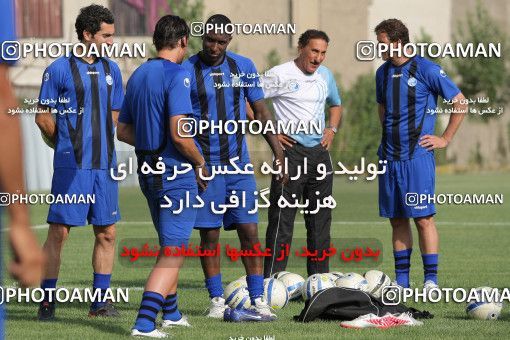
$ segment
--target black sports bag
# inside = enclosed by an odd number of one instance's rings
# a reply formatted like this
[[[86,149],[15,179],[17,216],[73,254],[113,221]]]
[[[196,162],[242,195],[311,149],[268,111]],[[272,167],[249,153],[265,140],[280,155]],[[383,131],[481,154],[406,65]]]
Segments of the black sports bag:
[[[352,320],[360,316],[372,313],[378,316],[383,316],[387,313],[402,313],[408,312],[418,319],[431,318],[434,316],[426,311],[419,311],[413,308],[408,308],[402,304],[390,305],[384,304],[382,300],[360,290],[340,287],[333,287],[318,292],[311,297],[305,304],[304,308],[300,315],[294,317],[294,321],[309,322],[318,318],[328,320]]]

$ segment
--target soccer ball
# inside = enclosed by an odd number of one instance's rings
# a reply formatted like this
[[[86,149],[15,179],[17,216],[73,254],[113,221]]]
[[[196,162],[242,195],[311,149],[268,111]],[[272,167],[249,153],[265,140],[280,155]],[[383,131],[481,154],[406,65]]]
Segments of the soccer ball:
[[[247,282],[246,279],[247,275],[244,275],[242,276],[233,282],[239,282],[243,284],[245,286],[247,286]]]
[[[249,296],[248,289],[247,291],[247,286],[238,280],[232,282],[225,287],[224,293],[225,301],[231,308],[235,309],[239,309],[244,307],[246,308],[250,307],[251,303]]]
[[[337,287],[341,287],[348,288],[358,289],[362,291],[367,291],[368,289],[368,283],[366,279],[361,275],[356,273],[351,272],[346,274],[342,277],[337,279],[335,283]]]
[[[307,278],[307,279],[301,290],[302,296],[305,301],[309,299],[316,293],[322,290],[336,286],[334,284],[326,274],[314,274]]]
[[[264,296],[266,300],[270,307],[274,309],[280,309],[286,306],[289,300],[288,292],[284,284],[280,280],[272,278],[268,278],[264,280]]]
[[[492,298],[496,299],[500,296],[498,289],[494,288],[486,287],[480,287],[476,289],[477,299],[474,301],[469,301],[466,310],[467,314],[472,318],[480,320],[496,320],[500,316],[502,308],[502,303],[500,302],[493,301]]]
[[[337,278],[334,274],[330,273],[322,273],[325,275],[334,283],[335,282]]]
[[[368,284],[367,292],[377,298],[381,298],[382,289],[386,286],[391,285],[391,278],[381,271],[375,270],[368,270],[364,275],[365,279],[367,280]]]
[[[342,277],[344,274],[340,272],[331,272],[327,273],[323,273],[328,276],[332,282],[334,284],[338,278]]]
[[[291,272],[286,271],[280,271],[278,272],[277,272],[272,275],[271,274],[271,278],[278,279],[280,279],[280,277]]]
[[[337,279],[344,276],[345,274],[341,272],[336,271],[328,273],[331,274],[335,276],[335,280],[334,281],[336,281],[336,279]]]
[[[287,290],[289,298],[289,300],[299,299],[301,296],[301,289],[305,282],[304,278],[297,274],[290,272],[280,276],[279,280],[284,284]]]

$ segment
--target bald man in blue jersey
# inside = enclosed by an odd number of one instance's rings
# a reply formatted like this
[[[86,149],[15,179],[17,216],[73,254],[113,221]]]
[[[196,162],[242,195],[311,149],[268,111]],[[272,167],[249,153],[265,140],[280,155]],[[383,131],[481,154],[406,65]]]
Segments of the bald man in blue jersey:
[[[264,94],[258,82],[258,74],[254,64],[250,59],[226,50],[233,37],[222,29],[231,23],[230,19],[220,13],[208,18],[205,27],[214,27],[205,33],[202,39],[202,50],[182,64],[191,73],[191,96],[195,120],[219,124],[227,122],[240,122],[248,120],[246,108],[248,103],[252,106],[255,118],[263,123],[273,118],[264,103]],[[202,246],[207,249],[215,249],[218,243],[221,226],[228,230],[236,230],[239,237],[242,249],[252,249],[258,242],[258,213],[252,213],[255,203],[256,182],[253,174],[216,174],[209,184],[208,189],[200,195],[206,205],[198,210],[195,226],[200,232]],[[230,162],[235,162],[239,168],[244,168],[250,161],[246,140],[239,127],[235,134],[219,133],[213,130],[197,135],[196,139],[203,153],[207,166],[227,166],[230,172],[234,169]],[[252,321],[270,321],[276,318],[264,298],[263,291],[262,259],[258,257],[242,257],[247,275],[246,279],[252,308],[241,313],[251,319],[253,310],[255,314]],[[220,258],[216,257],[201,257],[202,268],[206,278],[205,282],[211,301],[208,317],[223,319],[225,308],[220,267]],[[283,164],[283,152],[275,134],[268,133],[263,136],[270,146],[276,159]],[[222,215],[211,210],[211,204],[218,206],[230,201],[231,196],[244,197],[242,206],[230,207]],[[231,318],[227,309],[227,319],[237,319],[237,317]],[[285,181],[288,176],[284,176],[279,179]],[[237,308],[233,313],[239,313]]]

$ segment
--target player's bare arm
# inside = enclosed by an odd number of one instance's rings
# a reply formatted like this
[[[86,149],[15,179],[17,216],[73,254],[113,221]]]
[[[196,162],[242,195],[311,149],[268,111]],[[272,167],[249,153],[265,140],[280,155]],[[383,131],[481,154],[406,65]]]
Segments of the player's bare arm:
[[[133,125],[120,122],[117,127],[117,136],[118,140],[128,144],[132,146],[135,146],[135,131]]]
[[[463,94],[460,93],[454,97],[452,101],[453,101],[454,112],[450,116],[449,122],[445,130],[441,136],[429,135],[424,135],[421,139],[419,143],[423,148],[424,146],[428,150],[438,149],[447,147],[452,140],[458,129],[467,111],[468,105]]]
[[[12,193],[25,193],[24,184],[24,175],[22,163],[22,154],[20,124],[18,116],[10,116],[6,114],[8,108],[16,106],[16,102],[8,75],[8,69],[6,65],[0,65],[0,125],[2,129],[0,136],[0,186],[3,192]],[[44,257],[35,237],[30,228],[30,223],[27,205],[18,203],[9,205],[7,209],[9,216],[9,241],[14,253],[14,260],[9,266],[9,270],[13,277],[24,286],[33,286],[40,283],[43,269]]]
[[[117,127],[118,123],[119,111],[117,110],[113,110],[112,113],[112,120],[115,127]]]
[[[282,150],[286,150],[285,147],[292,147],[296,142],[295,140],[288,136],[284,134],[278,134],[276,135],[282,149]],[[250,103],[247,101],[246,109],[247,115],[248,120],[251,121],[255,120],[254,113]]]
[[[188,159],[192,164],[194,166],[198,185],[201,190],[205,190],[207,187],[207,182],[202,179],[199,175],[200,170],[205,176],[209,175],[206,167],[205,166],[205,160],[195,144],[194,140],[190,135],[188,138],[179,123],[181,119],[187,117],[184,115],[171,116],[169,126],[171,139],[178,151]]]
[[[381,125],[382,127],[383,125],[384,119],[385,109],[383,104],[378,104],[378,113]]]
[[[339,129],[341,120],[342,114],[343,109],[341,105],[336,105],[334,106],[330,106],[328,110],[329,112],[329,123],[323,132],[323,137],[321,141],[321,145],[328,150],[329,150],[332,144],[335,135],[337,130]]]
[[[248,121],[252,122],[255,118],[254,116],[254,112],[249,101],[246,100],[246,114]]]
[[[54,145],[56,137],[56,123],[51,113],[51,107],[43,106],[39,106],[40,111],[35,115],[35,121],[40,130],[46,138],[48,138]]]
[[[275,161],[281,162],[278,164],[284,164],[284,155],[282,147],[276,135],[271,133],[267,133],[263,135],[265,139],[269,145],[275,157]],[[272,119],[271,111],[270,113],[262,99],[251,104],[252,108],[254,112],[254,118],[264,124]],[[288,181],[288,175],[281,177],[278,179],[285,185]]]

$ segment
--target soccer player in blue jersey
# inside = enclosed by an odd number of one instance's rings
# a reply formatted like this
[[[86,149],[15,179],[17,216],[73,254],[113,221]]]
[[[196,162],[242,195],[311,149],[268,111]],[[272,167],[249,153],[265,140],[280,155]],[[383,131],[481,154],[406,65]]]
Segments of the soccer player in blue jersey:
[[[159,239],[160,249],[166,247],[173,252],[174,248],[186,245],[192,232],[197,210],[191,207],[184,207],[177,215],[172,212],[173,208],[161,208],[167,198],[171,200],[173,207],[179,206],[181,200],[185,200],[188,192],[191,198],[197,197],[198,191],[206,189],[206,183],[199,176],[200,171],[208,177],[204,159],[192,138],[186,136],[179,121],[192,113],[192,107],[190,97],[190,73],[180,65],[185,56],[188,43],[189,29],[184,20],[177,16],[168,15],[161,18],[156,25],[153,37],[153,41],[157,51],[157,58],[150,59],[139,67],[130,78],[127,85],[126,98],[119,118],[118,139],[135,146],[139,167],[145,162],[154,170],[158,161],[164,162],[166,172],[157,174],[139,172],[140,187],[146,198]],[[146,284],[139,312],[132,332],[133,336],[166,337],[166,333],[162,332],[156,328],[156,318],[159,311],[163,312],[163,327],[190,326],[186,317],[180,313],[177,303],[177,287],[179,270],[183,262],[183,257],[166,256],[162,250]],[[183,171],[183,167],[190,164],[194,167],[195,172],[186,172],[176,175],[173,170]],[[168,176],[176,178],[169,181]]]
[[[252,60],[226,50],[233,37],[224,28],[232,22],[224,15],[217,14],[210,17],[206,22],[201,51],[184,62],[183,66],[191,73],[191,95],[194,117],[198,121],[203,120],[224,125],[226,121],[247,121],[246,105],[248,101],[253,109],[255,118],[263,123],[272,118],[264,103],[264,94],[258,83],[257,71]],[[258,215],[248,213],[254,208],[256,184],[254,176],[243,174],[216,174],[201,197],[206,205],[198,211],[195,226],[200,232],[202,247],[215,250],[219,239],[221,225],[227,230],[236,230],[240,240],[242,249],[252,249],[258,242]],[[219,133],[215,131],[208,131],[196,136],[208,167],[222,165],[232,170],[231,159],[241,168],[250,163],[246,140],[239,127],[236,134]],[[254,321],[269,321],[275,318],[263,296],[262,258],[257,257],[243,257],[243,263],[246,269],[248,289],[252,305],[250,312],[255,312]],[[207,316],[215,318],[224,318],[225,307],[220,268],[220,257],[201,257],[201,262],[205,277],[205,284],[212,302]],[[243,192],[247,199],[237,207],[231,207],[223,214],[215,214],[211,208],[211,202],[217,206],[230,201],[230,195],[237,195],[241,203]],[[277,161],[283,162],[283,151],[274,134],[263,135],[271,148]],[[247,319],[253,316],[245,310]],[[287,177],[282,176],[280,180],[285,181]]]
[[[115,239],[115,224],[120,218],[118,203],[118,184],[110,177],[110,169],[116,166],[116,158],[114,146],[114,128],[123,99],[123,93],[121,73],[116,63],[104,57],[87,56],[80,58],[70,54],[55,60],[44,72],[39,98],[39,103],[46,112],[36,115],[36,122],[43,134],[54,146],[54,172],[51,191],[53,195],[94,195],[96,202],[89,204],[66,204],[56,203],[51,205],[47,220],[50,225],[44,251],[48,257],[48,265],[42,285],[43,289],[55,288],[59,272],[62,247],[69,234],[71,227],[92,224],[95,237],[95,241],[92,259],[93,271],[93,288],[101,290],[102,295],[109,288],[114,259]],[[99,49],[102,44],[113,44],[114,20],[112,13],[108,9],[98,5],[92,5],[81,9],[75,23],[76,32],[80,41],[88,48],[94,43]],[[89,311],[89,316],[117,316],[118,314],[112,304],[94,300]],[[39,320],[54,320],[55,303],[50,301],[47,293],[39,309]],[[52,113],[56,113],[56,119],[53,118]]]
[[[20,121],[18,116],[8,115],[8,109],[17,106],[15,95],[9,77],[9,67],[13,61],[3,60],[3,52],[0,56],[0,192],[4,194],[25,193]],[[22,286],[31,286],[39,284],[42,275],[44,258],[35,236],[30,229],[30,222],[27,204],[12,203],[7,206],[9,219],[8,232],[0,235],[8,235],[9,241],[13,254],[13,261],[9,267],[9,271]],[[15,41],[15,25],[14,0],[5,0],[0,15],[0,46],[6,41]],[[3,325],[5,316],[3,303],[0,307],[0,339],[4,339],[4,329]],[[0,223],[1,219],[2,208],[0,209]],[[2,272],[0,269],[0,277]]]
[[[433,217],[436,212],[434,204],[429,202],[419,202],[415,199],[421,195],[433,195],[435,188],[435,172],[434,149],[446,148],[452,140],[464,117],[467,107],[461,92],[438,65],[420,56],[406,57],[402,47],[409,42],[408,28],[398,19],[389,19],[381,22],[375,29],[379,43],[393,46],[395,50],[401,49],[401,53],[385,53],[383,58],[387,61],[376,71],[376,88],[379,116],[382,126],[382,138],[378,153],[381,160],[387,160],[387,171],[379,177],[379,202],[380,216],[389,218],[393,231],[393,244],[397,285],[409,287],[410,260],[413,242],[409,219],[413,218],[418,231],[420,248],[424,267],[424,289],[437,288],[438,252],[438,235]],[[435,115],[426,112],[436,109],[438,96],[453,101],[454,111],[445,130],[441,136],[434,135]]]

